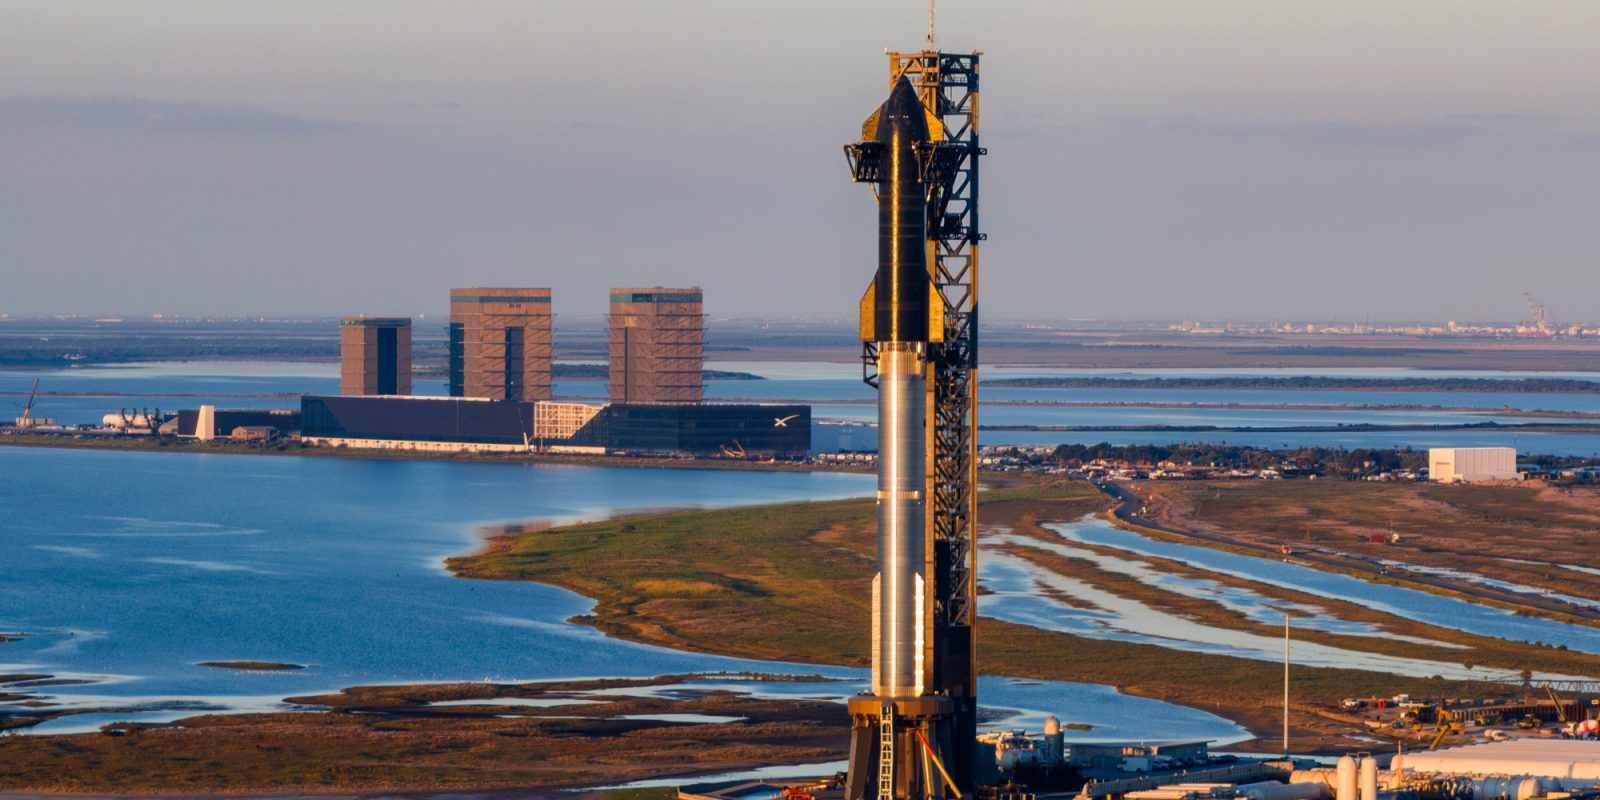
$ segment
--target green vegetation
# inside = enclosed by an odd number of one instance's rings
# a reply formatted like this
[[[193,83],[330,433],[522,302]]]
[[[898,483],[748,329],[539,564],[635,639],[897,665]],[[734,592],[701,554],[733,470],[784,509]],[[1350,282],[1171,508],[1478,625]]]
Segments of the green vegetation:
[[[552,365],[552,377],[559,380],[587,380],[600,381],[609,380],[610,375],[608,363],[577,363],[557,362]],[[762,376],[753,373],[736,371],[705,369],[702,376],[706,380],[765,380]]]
[[[450,560],[450,568],[463,577],[541,581],[597,599],[596,608],[584,621],[616,636],[677,648],[756,658],[864,666],[868,663],[869,586],[875,563],[874,508],[869,499],[648,515],[499,537],[480,555]],[[1214,711],[1264,734],[1277,729],[1282,666],[1267,662],[1189,652],[1150,645],[1089,639],[982,618],[978,630],[979,658],[984,673],[1036,679],[1109,683],[1126,691]],[[1107,499],[1084,483],[1053,482],[998,488],[980,495],[985,528],[1025,531],[1044,521],[1069,521],[1106,506]],[[1306,703],[1334,704],[1343,697],[1379,693],[1465,693],[1463,685],[1354,670],[1295,667],[1296,697]],[[1296,734],[1332,746],[1347,725],[1330,725],[1311,713],[1295,714]]]

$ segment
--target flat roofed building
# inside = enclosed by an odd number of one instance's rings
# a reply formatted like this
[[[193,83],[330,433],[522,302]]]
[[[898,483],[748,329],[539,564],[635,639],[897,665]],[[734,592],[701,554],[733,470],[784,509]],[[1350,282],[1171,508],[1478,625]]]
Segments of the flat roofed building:
[[[1432,481],[1448,483],[1486,481],[1519,480],[1516,462],[1516,449],[1506,447],[1490,447],[1486,448],[1430,448],[1429,453],[1429,476]]]
[[[690,454],[706,456],[804,456],[810,448],[810,407],[801,405],[703,404],[664,404],[596,407],[564,403],[530,403],[442,397],[328,397],[302,396],[302,440],[310,444],[411,449],[528,451],[541,448],[607,452]]]
[[[652,287],[648,288],[615,288],[611,290],[609,310],[609,400],[614,403],[642,404],[657,403],[699,403],[703,398],[704,334],[703,296],[699,287],[680,289]]]
[[[346,317],[341,320],[341,394],[353,396],[370,395],[409,395],[412,390],[411,360],[412,356],[411,318],[371,317]]]
[[[552,331],[551,290],[547,288],[501,288],[471,287],[451,289],[449,337],[449,392],[451,396],[529,402],[547,401],[552,397]]]

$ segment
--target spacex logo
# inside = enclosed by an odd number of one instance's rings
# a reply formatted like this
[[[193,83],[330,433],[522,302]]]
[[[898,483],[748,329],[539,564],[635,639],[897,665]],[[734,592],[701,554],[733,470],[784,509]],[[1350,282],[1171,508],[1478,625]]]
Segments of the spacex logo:
[[[798,417],[800,415],[797,414],[784,417],[774,419],[774,427],[786,428],[788,422]]]

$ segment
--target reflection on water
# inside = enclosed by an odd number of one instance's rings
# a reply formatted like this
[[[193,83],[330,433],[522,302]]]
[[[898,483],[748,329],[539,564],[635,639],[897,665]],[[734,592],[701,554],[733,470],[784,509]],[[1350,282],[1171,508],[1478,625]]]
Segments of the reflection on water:
[[[1590,608],[1600,608],[1600,600],[1579,597],[1546,589],[1494,578],[1474,572],[1444,567],[1417,564],[1387,559],[1379,559],[1376,563],[1392,569],[1397,568],[1431,577],[1468,583],[1518,594],[1524,594]],[[1582,567],[1565,567],[1582,571]]]
[[[531,583],[461,580],[440,569],[441,558],[477,548],[480,524],[544,518],[559,522],[604,517],[628,508],[696,507],[851,496],[870,493],[874,478],[862,475],[678,470],[0,448],[0,472],[9,475],[8,513],[0,515],[0,630],[31,634],[0,646],[1,673],[44,673],[85,683],[28,688],[59,708],[100,709],[134,705],[141,710],[59,718],[33,729],[39,732],[90,730],[111,721],[161,722],[210,711],[280,711],[283,697],[326,693],[354,685],[487,679],[502,682],[722,672],[820,675],[837,681],[766,682],[719,679],[693,683],[696,690],[728,688],[839,701],[866,688],[863,670],[723,658],[619,641],[565,620],[592,611],[593,601],[553,587]],[[991,714],[1034,726],[1049,711],[1096,726],[1093,735],[1127,739],[1158,725],[1176,737],[1238,739],[1241,729],[1211,714],[1117,693],[1109,687],[985,678],[980,695]],[[299,671],[217,670],[198,662],[252,660],[311,665]]]
[[[1425,638],[1395,634],[1368,623],[1335,617],[1319,606],[1268,597],[1249,588],[1223,584],[1218,581],[1163,572],[1145,562],[1101,554],[1095,551],[1062,543],[1015,537],[1005,537],[994,540],[1046,551],[1059,555],[1089,561],[1104,571],[1123,574],[1137,579],[1143,583],[1181,595],[1213,602],[1256,623],[1280,625],[1287,611],[1293,614],[1295,628],[1338,634],[1398,640],[1454,649],[1468,649],[1464,646]],[[1077,532],[1079,527],[1109,524],[1090,514],[1076,524],[1050,526],[1052,530],[1068,541],[1082,541]]]
[[[1361,636],[1398,639],[1448,647],[1445,643],[1388,634],[1366,623],[1330,618],[1322,608],[1272,599],[1250,590],[1224,586],[1213,581],[1161,573],[1146,563],[1108,557],[1090,550],[1006,533],[985,538],[981,582],[990,593],[980,597],[980,613],[993,618],[1086,637],[1157,645],[1182,650],[1273,661],[1283,659],[1283,639],[1210,626],[1183,615],[1165,612],[1068,576],[1057,574],[1020,556],[996,550],[1004,546],[1028,548],[1091,561],[1102,569],[1127,575],[1163,589],[1217,603],[1260,623],[1281,623],[1284,609],[1299,613],[1295,627]],[[1306,567],[1182,545],[1172,553],[1145,552],[1128,544],[1128,537],[1149,545],[1166,545],[1118,528],[1093,515],[1075,523],[1045,526],[1069,541],[1087,542],[1151,556],[1179,559],[1190,565],[1255,580],[1251,567],[1265,565],[1317,572]],[[1519,676],[1447,662],[1391,656],[1302,641],[1292,642],[1292,660],[1303,665],[1362,669],[1421,677],[1437,675],[1460,680],[1516,680]],[[1321,593],[1329,598],[1367,600],[1366,590],[1379,587],[1348,577],[1360,586],[1351,594]],[[1216,570],[1213,555],[1244,563],[1230,570]],[[1551,622],[1581,637],[1593,630]],[[1577,679],[1582,676],[1548,674],[1545,679]],[[1461,601],[1457,605],[1512,615]],[[1452,626],[1473,632],[1469,621]],[[1421,592],[1398,589],[1411,594],[1434,597]],[[1267,584],[1285,586],[1279,580],[1267,580]]]
[[[558,521],[600,517],[628,507],[697,507],[857,495],[870,490],[871,477],[857,475],[624,469],[0,448],[0,470],[11,476],[0,532],[5,578],[0,584],[0,628],[33,634],[0,647],[0,657],[29,673],[116,673],[126,679],[92,687],[94,694],[166,700],[204,696],[293,695],[377,682],[547,678],[773,668],[758,662],[710,658],[613,640],[564,619],[589,612],[591,601],[553,587],[527,583],[458,580],[439,568],[440,558],[476,548],[479,523],[546,518]],[[199,661],[255,660],[316,665],[296,673],[253,673],[209,669]],[[89,692],[60,686],[55,697]]]
[[[1600,629],[1534,617],[1522,617],[1511,611],[1408,588],[1370,582],[1357,578],[1280,560],[1242,555],[1193,545],[1155,540],[1114,526],[1098,518],[1064,526],[1048,525],[1079,541],[1135,554],[1181,561],[1189,566],[1322,597],[1357,601],[1374,610],[1428,624],[1494,638],[1559,645],[1587,653],[1600,653]]]
[[[980,598],[980,612],[987,617],[1090,638],[1149,644],[1183,651],[1282,662],[1284,639],[1206,625],[1190,618],[1154,609],[1143,603],[1102,590],[1080,580],[1053,573],[1017,556],[990,551],[984,554],[984,584],[992,593]],[[1467,669],[1460,664],[1383,655],[1296,640],[1292,645],[1293,663],[1310,666],[1361,669],[1419,677],[1437,675],[1460,680],[1515,679],[1516,674]],[[1540,675],[1550,679],[1567,679],[1573,676]],[[1089,606],[1085,609],[1068,603],[1067,599]]]

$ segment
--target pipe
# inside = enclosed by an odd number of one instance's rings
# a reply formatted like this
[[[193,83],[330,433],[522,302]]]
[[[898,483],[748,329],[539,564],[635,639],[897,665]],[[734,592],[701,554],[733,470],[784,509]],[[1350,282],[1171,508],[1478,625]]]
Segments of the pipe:
[[[923,746],[930,760],[955,796],[956,800],[961,800],[963,796],[960,790],[947,771],[936,753],[928,742],[922,731],[918,728],[913,728],[912,731]]]
[[[1235,788],[1238,793],[1249,800],[1331,800],[1332,791],[1326,784],[1309,782],[1284,784],[1272,781],[1239,785]]]

